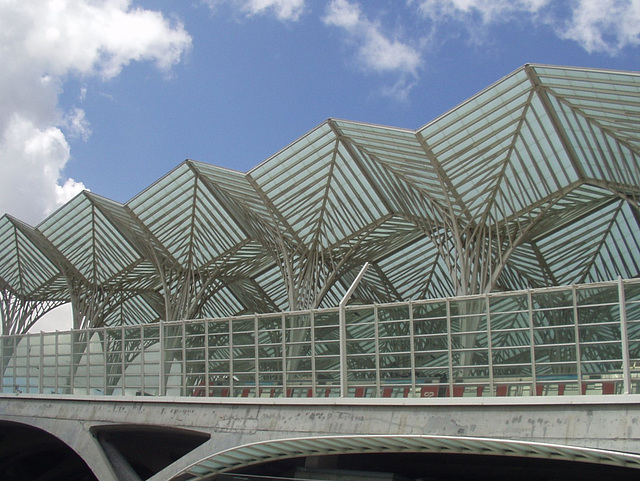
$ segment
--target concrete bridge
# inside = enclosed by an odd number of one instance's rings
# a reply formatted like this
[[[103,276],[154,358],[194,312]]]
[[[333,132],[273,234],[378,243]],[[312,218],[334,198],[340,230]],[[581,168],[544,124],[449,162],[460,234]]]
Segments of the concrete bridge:
[[[354,476],[335,478],[336,467],[343,476],[347,470],[389,472],[411,479],[451,479],[442,473],[472,475],[476,479],[498,479],[515,469],[550,470],[562,479],[636,479],[640,474],[640,395],[489,398],[328,399],[244,398],[220,399],[22,395],[3,395],[0,399],[0,472],[11,474],[2,479],[94,479],[110,481],[223,479],[225,473],[306,473],[308,479],[359,479]],[[330,471],[334,477],[309,477]]]

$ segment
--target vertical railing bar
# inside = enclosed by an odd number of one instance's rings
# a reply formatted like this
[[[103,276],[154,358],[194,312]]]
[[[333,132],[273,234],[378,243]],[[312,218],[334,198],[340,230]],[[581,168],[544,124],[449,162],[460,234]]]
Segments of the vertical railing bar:
[[[204,324],[204,338],[203,342],[204,356],[204,360],[205,392],[205,397],[210,397],[212,388],[211,385],[210,373],[209,362],[209,322],[206,318],[202,321]]]
[[[44,391],[44,337],[44,333],[41,332],[39,336],[40,341],[39,364],[39,381],[38,392],[43,395]]]
[[[145,335],[144,324],[140,324],[140,350],[139,354],[140,364],[140,396],[144,396],[146,391],[146,387],[145,383],[146,379],[145,372]]]
[[[532,395],[535,396],[537,395],[537,376],[536,369],[535,352],[535,348],[533,312],[533,297],[530,288],[527,292],[528,312],[529,329],[530,341],[531,379],[531,383]]]
[[[254,372],[254,382],[256,391],[255,393],[256,397],[260,397],[261,395],[259,365],[259,357],[258,328],[259,330],[258,321],[258,317],[256,314],[254,317]]]
[[[310,312],[310,339],[311,359],[312,381],[312,396],[315,397],[317,396],[317,383],[316,360],[316,349],[315,342],[316,338],[315,333],[315,313],[312,309]],[[283,390],[283,397],[286,397],[286,391]]]
[[[13,389],[16,390],[17,388],[17,378],[18,356],[18,336],[14,335],[12,338],[13,346],[13,380],[12,378]]]
[[[235,395],[234,388],[235,390],[234,373],[234,356],[233,352],[234,348],[233,339],[233,319],[229,317],[228,322],[229,344],[229,396],[232,397]]]
[[[31,344],[32,334],[27,333],[25,337],[26,337],[26,369],[25,390],[25,394],[29,394],[30,389],[31,375]]]
[[[489,295],[485,295],[485,301],[487,317],[487,340],[488,354],[489,380],[489,387],[490,395],[493,395],[494,391],[494,383],[493,360],[493,354],[491,318],[491,312],[490,299]]]
[[[54,336],[54,352],[55,356],[54,363],[54,384],[55,394],[59,394],[59,354],[59,341],[58,337],[59,331],[56,330]]]
[[[577,292],[576,287],[574,284],[571,288],[573,308],[574,326],[574,331],[576,347],[576,363],[577,371],[578,391],[579,395],[583,394],[583,383],[582,378],[581,357],[580,338],[579,321],[578,309],[577,300]],[[586,395],[586,389],[585,392]]]
[[[380,393],[381,385],[380,362],[379,330],[379,313],[378,306],[374,304],[374,345],[375,353],[376,385],[376,396],[381,398],[381,391]]]
[[[85,354],[85,364],[86,368],[85,379],[85,389],[87,395],[91,394],[91,383],[90,366],[91,368],[90,359],[90,346],[91,332],[87,328],[85,331],[86,336],[85,341],[85,346],[84,350]]]
[[[76,347],[75,343],[77,332],[77,330],[73,330],[69,332],[70,352],[70,359],[69,363],[70,369],[69,377],[70,383],[69,390],[70,388],[70,394],[75,394],[75,379],[76,375],[75,368],[75,353]]]
[[[413,303],[409,301],[408,305],[409,309],[409,321],[410,343],[410,361],[411,377],[412,389],[416,390],[415,389],[416,381],[416,369],[415,336],[414,320],[413,311]]]
[[[448,377],[450,381],[453,377],[453,355],[452,336],[451,313],[451,302],[450,298],[446,298],[447,332],[448,356]]]
[[[159,369],[159,396],[166,396],[166,355],[165,342],[164,321],[160,320],[158,324],[159,324],[159,360],[160,364]]]
[[[287,346],[286,341],[286,317],[284,312],[282,312],[281,317],[281,323],[282,335],[281,339],[282,347],[281,349],[282,353],[282,370],[282,387],[284,392],[288,391],[287,388],[288,371],[286,350]]]
[[[620,313],[622,350],[623,370],[623,390],[624,394],[631,394],[630,360],[629,340],[628,329],[628,324],[626,306],[626,299],[622,277],[618,276],[618,292]]]
[[[186,321],[180,321],[181,331],[181,341],[182,363],[181,369],[182,371],[182,380],[181,395],[186,397],[187,393],[187,364],[186,360],[187,356],[186,343]]]
[[[0,393],[4,393],[4,389],[5,387],[4,383],[5,375],[5,364],[4,366],[5,350],[6,336],[4,335],[0,337]]]
[[[121,394],[124,395],[126,394],[126,364],[125,360],[126,352],[126,330],[124,324],[121,328],[121,337],[120,346],[121,350],[120,357],[121,367],[120,365],[121,375]]]
[[[108,354],[107,349],[107,339],[108,331],[106,327],[100,329],[102,332],[102,346],[101,344],[102,355],[101,370],[102,376],[101,390],[103,391],[103,395],[106,395],[107,391],[107,358]]]
[[[102,354],[102,385],[103,395],[106,395],[108,391],[108,349],[107,351],[108,344],[108,340],[109,330],[105,327],[101,329],[103,334],[102,337],[103,341]]]

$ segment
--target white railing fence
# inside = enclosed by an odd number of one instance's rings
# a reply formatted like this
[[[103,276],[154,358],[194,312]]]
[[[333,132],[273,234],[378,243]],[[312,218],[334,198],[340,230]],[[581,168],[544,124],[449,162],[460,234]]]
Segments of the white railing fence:
[[[624,394],[640,392],[640,279],[629,280],[457,298],[451,298],[378,305],[352,305],[339,308],[247,316],[222,319],[205,319],[0,337],[1,393],[238,397],[417,397]]]

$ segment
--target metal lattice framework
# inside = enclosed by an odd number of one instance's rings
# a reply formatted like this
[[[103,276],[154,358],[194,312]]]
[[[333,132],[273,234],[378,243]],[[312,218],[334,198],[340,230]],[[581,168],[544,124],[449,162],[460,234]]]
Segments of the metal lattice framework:
[[[640,275],[640,73],[527,65],[416,131],[330,119],[246,174],[188,160],[124,205],[88,192],[81,193],[34,228],[5,214],[0,220],[0,296],[3,334],[25,333],[41,315],[63,303],[72,302],[75,328],[127,325],[172,320],[336,306],[364,263],[372,264],[354,295],[356,302],[384,302],[463,295],[634,277]]]

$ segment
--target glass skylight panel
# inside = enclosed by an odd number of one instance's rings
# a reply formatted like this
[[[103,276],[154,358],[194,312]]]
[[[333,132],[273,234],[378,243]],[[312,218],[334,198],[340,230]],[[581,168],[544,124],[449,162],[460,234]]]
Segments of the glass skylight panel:
[[[288,146],[280,152],[250,171],[248,175],[255,180],[261,185],[267,185],[272,179],[276,179],[285,173],[300,160],[306,159],[312,153],[326,144],[334,141],[335,137],[329,126],[325,123]]]
[[[278,195],[283,192],[287,192],[292,188],[297,188],[297,182],[308,175],[309,169],[316,172],[321,169],[326,171],[329,167],[332,160],[335,147],[335,140],[320,145],[313,145],[314,148],[304,153],[298,153],[291,159],[287,163],[286,174],[284,171],[279,177],[274,177],[268,182],[264,182],[259,179],[257,179],[261,189],[271,198],[277,199]]]
[[[486,107],[493,104],[495,109],[500,104],[506,104],[503,98],[500,103],[500,96],[506,92],[513,99],[520,97],[523,93],[524,89],[529,87],[527,83],[526,76],[522,71],[520,71],[506,78],[502,81],[488,88],[488,89],[435,120],[418,131],[421,134],[428,140],[434,137],[439,132],[455,129],[465,117],[465,122],[473,122],[473,117],[466,118],[469,114],[476,115],[484,115],[490,109]],[[518,87],[518,85],[524,83],[525,87]]]

